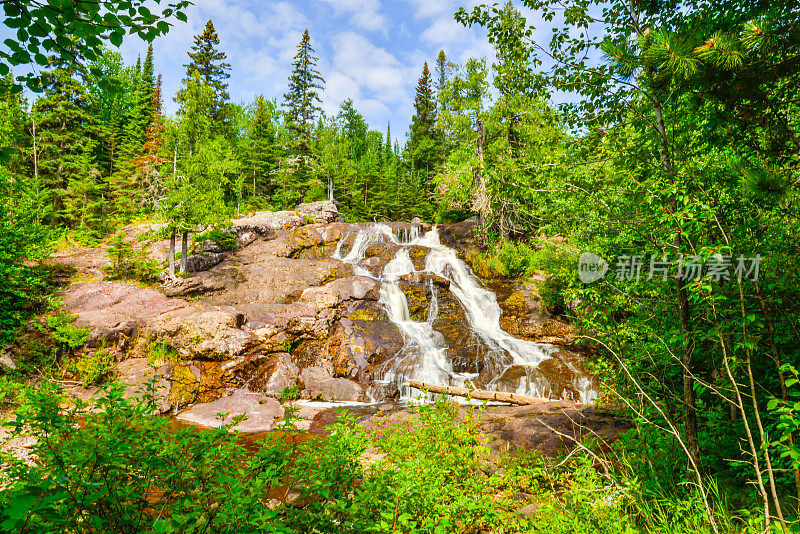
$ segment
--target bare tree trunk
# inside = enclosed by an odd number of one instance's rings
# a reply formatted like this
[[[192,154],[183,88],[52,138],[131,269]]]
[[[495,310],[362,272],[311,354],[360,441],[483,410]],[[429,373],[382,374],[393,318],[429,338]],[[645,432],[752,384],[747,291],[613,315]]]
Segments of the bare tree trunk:
[[[683,389],[683,398],[686,438],[688,448],[693,458],[695,465],[699,466],[700,453],[698,431],[698,426],[694,391],[693,362],[693,353],[695,345],[691,329],[691,313],[684,281],[679,276],[676,280],[676,288],[678,309],[682,338],[682,349],[681,358]],[[670,158],[668,141],[661,103],[657,96],[652,96],[656,126],[661,142],[661,150],[662,166],[666,175],[674,175]],[[682,244],[682,230],[678,224],[675,240],[676,250],[680,251]],[[677,201],[674,197],[670,202],[670,209],[674,217],[677,212]]]
[[[407,380],[405,385],[414,388],[428,392],[453,396],[464,397],[480,400],[486,400],[502,402],[519,405],[529,405],[549,402],[553,402],[551,399],[527,396],[514,393],[473,389],[469,389],[465,387],[447,386],[434,385],[414,380]]]
[[[175,256],[176,234],[176,230],[173,229],[170,236],[169,259],[169,268],[168,272],[170,280],[175,280]]]
[[[188,241],[188,232],[183,230],[181,238],[181,259],[180,270],[181,274],[186,274],[187,272]]]
[[[787,524],[783,514],[780,499],[777,491],[773,468],[766,436],[762,421],[758,404],[756,388],[752,367],[752,351],[750,346],[746,320],[747,315],[744,300],[743,290],[741,280],[737,280],[740,300],[739,299],[742,323],[742,331],[746,356],[746,369],[749,383],[751,400],[764,458],[765,462],[767,477],[778,520],[784,533],[789,533]]]
[[[768,333],[767,339],[772,353],[772,358],[776,365],[782,393],[782,399],[785,403],[788,399],[788,390],[786,384],[786,380],[782,368],[782,362],[779,351],[775,342],[775,333],[770,311],[760,291],[760,284],[756,283],[755,286],[757,296],[761,307]],[[800,469],[793,467],[792,470],[794,478],[796,495],[798,503],[800,503]],[[795,444],[794,434],[790,432],[788,436],[789,445],[793,447]]]
[[[38,158],[37,145],[36,122],[35,113],[32,113],[32,123],[33,151],[34,173],[35,180],[39,181],[38,180]]]
[[[475,189],[474,188],[473,206],[478,212],[480,220],[480,226],[484,227],[491,210],[491,204],[489,200],[485,174],[484,171],[484,154],[485,132],[484,125],[481,119],[476,119],[477,133],[477,140],[476,155],[478,163],[474,170],[474,174],[473,181]]]

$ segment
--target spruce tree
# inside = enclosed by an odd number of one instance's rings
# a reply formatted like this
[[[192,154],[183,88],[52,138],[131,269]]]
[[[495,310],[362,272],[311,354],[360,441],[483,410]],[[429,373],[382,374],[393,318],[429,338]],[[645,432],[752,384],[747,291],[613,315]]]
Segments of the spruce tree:
[[[436,87],[437,94],[441,93],[441,92],[445,85],[447,77],[447,61],[445,53],[443,50],[440,50],[436,62]]]
[[[444,103],[442,99],[442,94],[447,82],[447,59],[444,51],[440,49],[436,63],[436,77],[437,75],[436,86],[437,99],[439,106],[439,113],[441,114],[444,110]],[[437,133],[440,139],[441,145],[441,153],[442,163],[447,159],[447,139],[445,134],[440,126]]]
[[[166,160],[163,154],[163,142],[164,120],[162,113],[161,91],[162,79],[160,74],[155,84],[150,105],[150,120],[146,132],[145,141],[140,154],[135,163],[136,174],[139,186],[143,192],[146,207],[150,209],[158,209],[159,201],[163,195],[164,187],[159,170],[161,166]]]
[[[325,82],[317,68],[318,59],[314,55],[315,51],[311,45],[309,31],[305,29],[297,53],[293,60],[293,70],[290,76],[288,92],[284,95],[287,111],[288,120],[298,132],[302,139],[307,141],[310,137],[311,126],[321,109],[318,105],[321,101],[319,93],[323,88]]]
[[[188,64],[183,65],[186,69],[186,79],[191,78],[196,71],[205,84],[214,91],[214,98],[210,111],[215,131],[223,129],[227,122],[226,106],[230,98],[228,91],[228,85],[226,81],[230,76],[231,65],[226,62],[227,55],[218,49],[220,42],[219,37],[211,20],[209,19],[202,34],[195,36],[191,50],[188,54],[191,60]]]
[[[83,86],[76,77],[76,66],[53,65],[44,77],[44,95],[34,104],[34,112],[38,120],[37,131],[39,149],[38,166],[40,175],[57,221],[70,225],[90,237],[98,237],[104,232],[105,202],[105,186],[94,163],[97,133],[96,122],[92,114],[92,103]]]
[[[205,81],[198,71],[194,71],[188,78],[183,80],[183,87],[178,91],[174,100],[179,104],[178,114],[180,118],[180,132],[181,140],[190,155],[194,153],[198,144],[209,139],[212,135],[213,121],[213,113],[215,102],[215,94],[213,90]]]
[[[269,198],[274,192],[275,187],[272,175],[276,167],[276,127],[274,122],[275,106],[272,102],[265,100],[263,96],[259,96],[256,101],[252,119],[248,133],[246,151],[244,157],[244,162],[248,178],[252,183],[252,196],[262,196]]]
[[[281,178],[280,203],[288,208],[298,201],[307,201],[318,200],[325,197],[325,190],[315,174],[311,140],[314,121],[322,109],[317,105],[321,102],[319,92],[323,87],[324,81],[316,67],[318,59],[314,55],[314,50],[311,45],[309,31],[305,30],[293,61],[293,70],[290,76],[288,92],[284,95],[288,126],[292,137],[287,146],[287,157],[281,164]]]
[[[143,64],[141,77],[143,82],[142,86],[143,90],[147,92],[148,96],[150,96],[155,88],[155,84],[153,54],[153,46],[150,42],[147,52],[144,64]]]
[[[425,198],[429,196],[432,188],[432,177],[437,173],[440,162],[440,145],[436,131],[437,107],[433,95],[432,81],[427,62],[425,62],[422,74],[418,81],[414,103],[415,113],[412,119],[407,149],[411,170],[414,177],[413,183],[420,184],[422,197]]]

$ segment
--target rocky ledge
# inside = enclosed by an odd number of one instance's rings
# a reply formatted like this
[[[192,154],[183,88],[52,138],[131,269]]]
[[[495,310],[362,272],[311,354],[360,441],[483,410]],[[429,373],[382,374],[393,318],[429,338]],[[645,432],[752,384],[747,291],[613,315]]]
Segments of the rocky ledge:
[[[230,231],[236,236],[236,250],[223,252],[212,242],[202,243],[188,259],[192,268],[189,276],[152,287],[103,280],[104,255],[96,249],[83,249],[54,256],[50,261],[75,267],[81,282],[73,283],[62,292],[64,310],[76,316],[75,324],[90,329],[85,351],[114,351],[118,376],[132,390],[157,374],[163,387],[160,402],[163,411],[176,411],[185,420],[209,425],[217,412],[257,411],[258,429],[264,430],[283,415],[276,398],[289,389],[307,399],[331,401],[367,401],[373,396],[389,400],[398,394],[396,388],[369,389],[376,371],[403,349],[403,337],[378,304],[380,286],[373,278],[355,275],[350,265],[331,258],[340,240],[347,247],[360,225],[344,224],[333,202],[302,204],[294,211],[264,212],[233,221]],[[416,273],[401,280],[412,315],[421,316],[428,310],[431,288],[438,292],[439,316],[434,326],[447,340],[455,363],[473,361],[463,309],[447,290],[447,280]],[[569,346],[573,335],[570,325],[548,315],[531,287],[508,283],[496,291],[504,311],[504,325],[513,335]],[[365,265],[380,269],[397,253],[394,245],[376,245],[368,249]],[[477,247],[468,222],[442,229],[442,239]],[[145,241],[157,262],[166,261],[167,240]],[[420,232],[422,223],[390,223],[395,232]],[[126,228],[129,240],[158,228],[140,225]],[[410,257],[419,270],[424,263],[425,249],[410,247]],[[570,390],[554,380],[554,396],[570,398]],[[246,422],[242,429],[253,430]]]

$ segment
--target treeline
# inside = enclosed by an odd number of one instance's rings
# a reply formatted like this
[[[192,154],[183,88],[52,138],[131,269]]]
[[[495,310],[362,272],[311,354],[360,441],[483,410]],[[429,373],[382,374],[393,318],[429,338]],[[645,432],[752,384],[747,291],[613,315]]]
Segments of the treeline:
[[[389,124],[385,133],[371,130],[351,100],[345,101],[335,116],[324,116],[319,106],[324,80],[316,68],[317,59],[307,30],[302,37],[286,92],[280,101],[260,96],[248,104],[232,104],[228,91],[230,68],[211,20],[188,52],[183,83],[173,100],[179,105],[176,117],[164,116],[160,75],[155,74],[152,44],[143,60],[127,66],[118,53],[107,51],[86,65],[54,58],[43,78],[43,91],[30,105],[20,93],[2,95],[3,134],[14,151],[5,166],[27,195],[42,194],[37,200],[41,220],[50,228],[69,229],[77,240],[90,243],[107,235],[113,228],[143,216],[164,216],[179,233],[202,225],[219,223],[244,210],[289,209],[299,203],[335,197],[348,220],[382,220],[418,217],[430,219],[435,213],[433,177],[442,170],[442,133],[435,124],[438,105],[427,63],[418,87],[411,133],[404,147],[393,141]],[[442,54],[440,62],[442,80],[445,68]]]

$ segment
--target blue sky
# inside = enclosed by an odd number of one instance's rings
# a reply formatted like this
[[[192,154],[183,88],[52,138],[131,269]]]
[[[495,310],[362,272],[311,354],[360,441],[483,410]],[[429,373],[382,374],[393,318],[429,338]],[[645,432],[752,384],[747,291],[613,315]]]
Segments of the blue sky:
[[[194,35],[201,32],[207,20],[212,19],[219,33],[222,47],[231,63],[230,93],[234,102],[250,101],[259,94],[280,100],[286,89],[291,61],[303,30],[308,27],[319,59],[319,69],[327,82],[322,108],[332,114],[345,99],[351,97],[372,128],[384,131],[388,121],[392,124],[394,137],[405,133],[413,111],[413,94],[424,60],[433,63],[440,49],[444,50],[450,60],[462,62],[471,57],[492,57],[492,51],[481,28],[465,29],[452,19],[459,5],[470,5],[463,0],[309,0],[287,1],[229,0],[198,0],[188,11],[188,24],[177,22],[169,34],[154,42],[156,70],[163,73],[166,109],[171,114],[176,108],[172,99],[184,74],[184,64]],[[146,45],[134,38],[128,38],[120,49],[127,62],[134,62],[139,54],[145,55]]]

